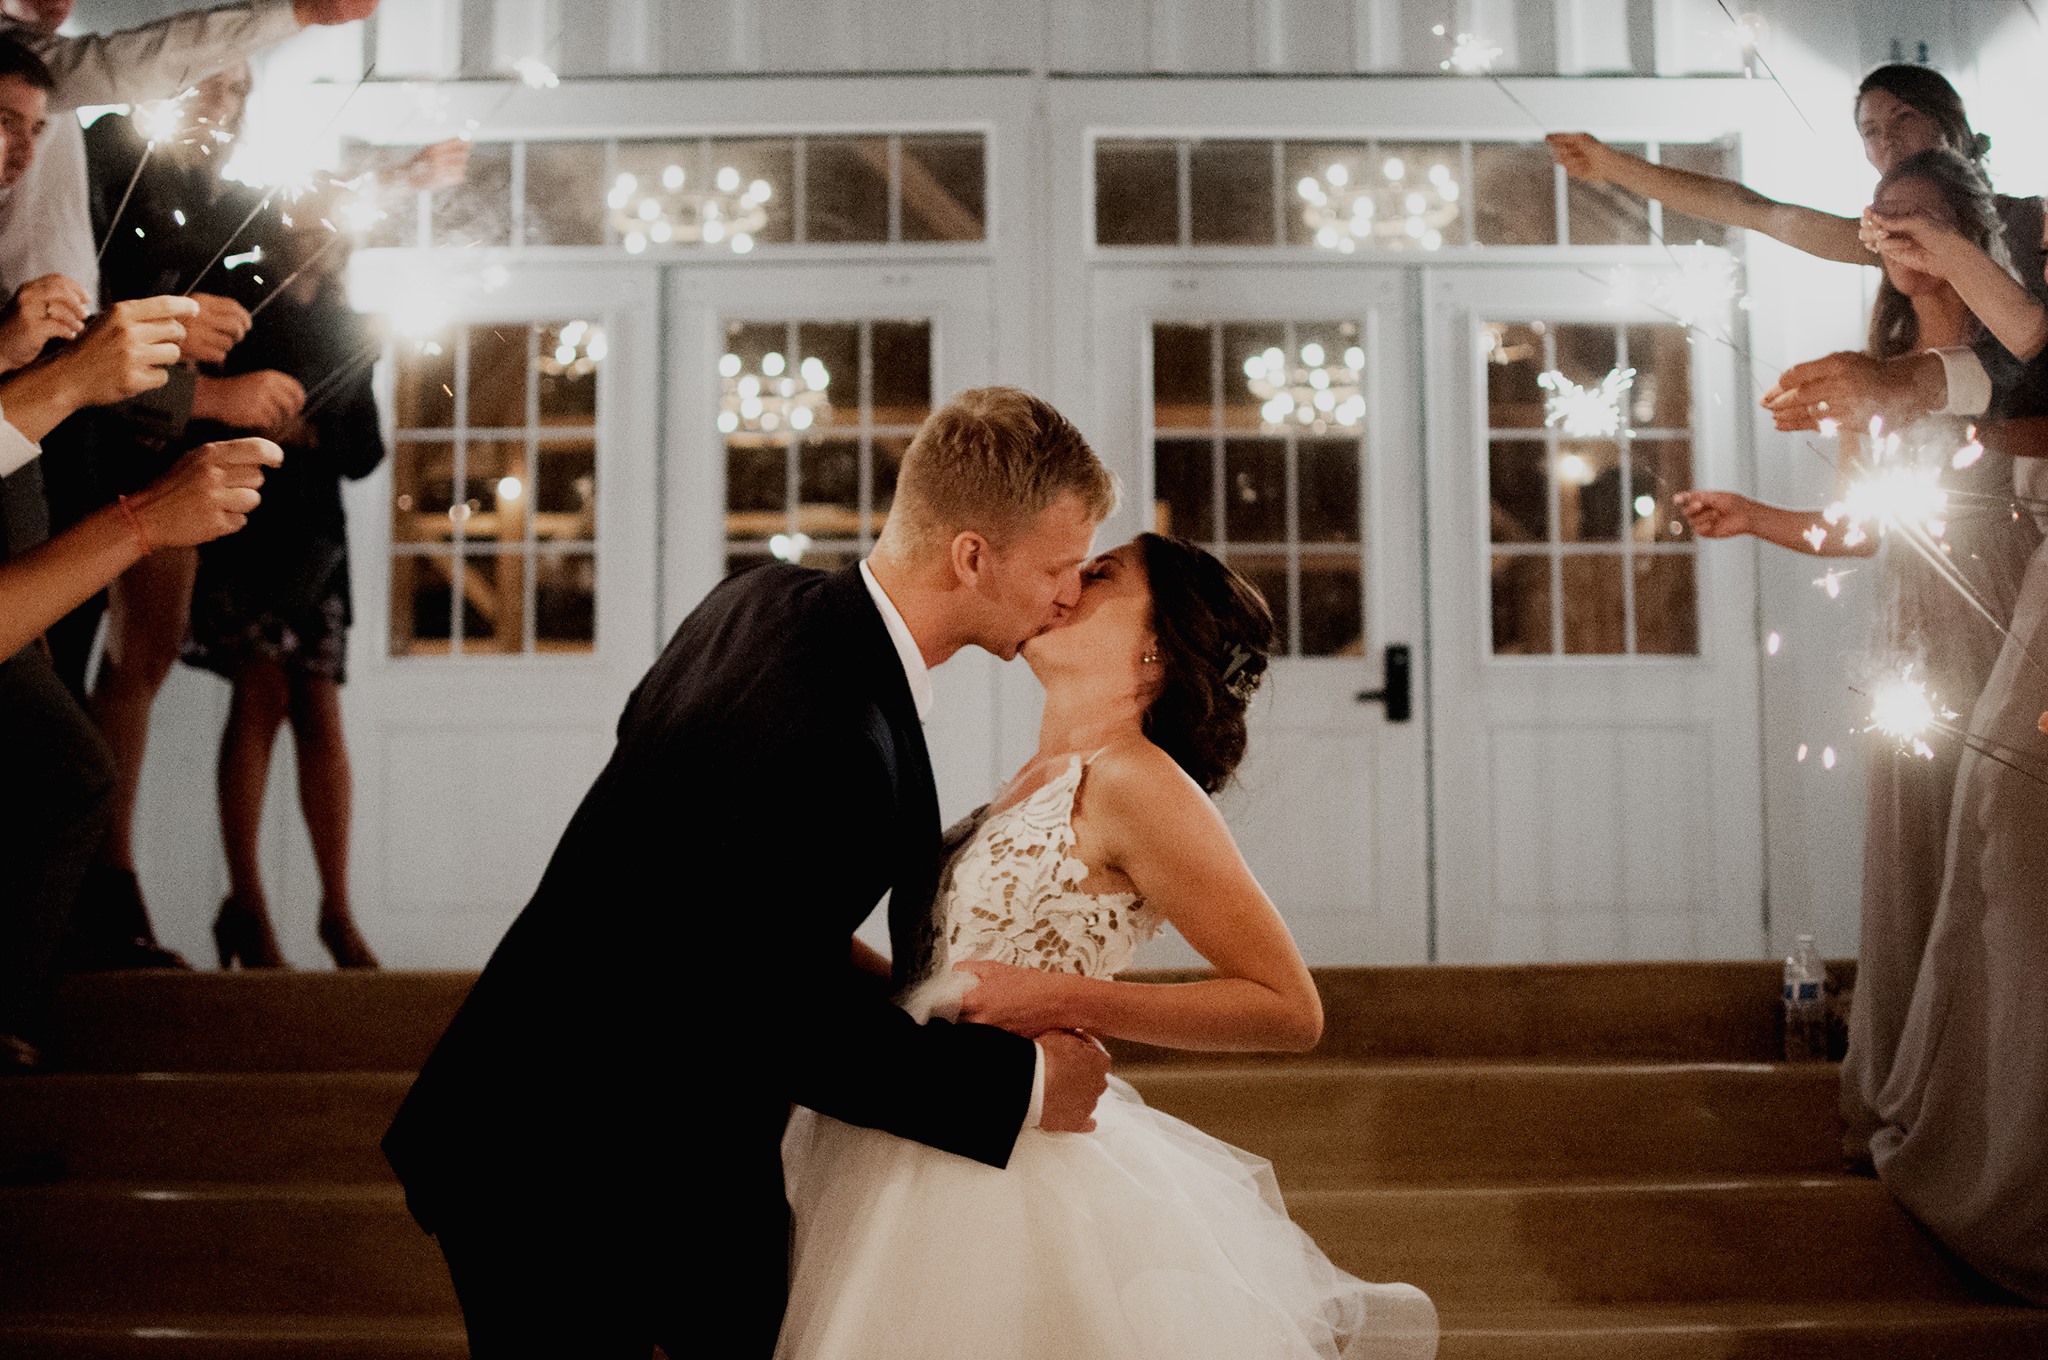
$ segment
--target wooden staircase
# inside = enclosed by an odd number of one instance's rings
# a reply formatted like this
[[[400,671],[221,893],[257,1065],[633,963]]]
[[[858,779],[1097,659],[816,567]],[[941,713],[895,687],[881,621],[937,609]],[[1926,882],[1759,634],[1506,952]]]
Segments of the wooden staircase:
[[[1840,1175],[1833,1066],[1774,1064],[1776,974],[1769,963],[1343,970],[1321,972],[1331,1031],[1315,1055],[1285,1060],[1208,1059],[1125,1048],[1118,1067],[1153,1103],[1273,1160],[1296,1216],[1342,1265],[1370,1279],[1411,1281],[1429,1291],[1442,1311],[1445,1360],[1704,1360],[1708,1357],[2048,1357],[2048,1313],[1994,1301],[1953,1266],[1874,1181]],[[412,1223],[375,1146],[411,1075],[470,984],[470,974],[128,974],[75,978],[64,995],[65,1073],[0,1081],[0,1163],[17,1183],[0,1186],[0,1356],[418,1359],[465,1354],[460,1319],[436,1248]]]

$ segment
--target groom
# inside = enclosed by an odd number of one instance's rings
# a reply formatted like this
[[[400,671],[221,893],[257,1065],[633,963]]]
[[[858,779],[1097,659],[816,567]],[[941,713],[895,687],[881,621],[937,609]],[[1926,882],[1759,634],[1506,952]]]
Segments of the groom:
[[[851,934],[887,890],[898,985],[918,954],[940,871],[938,806],[921,724],[931,702],[928,669],[970,644],[1006,659],[1076,604],[1095,529],[1115,505],[1113,481],[1075,428],[1047,404],[1015,388],[969,390],[926,421],[904,457],[886,529],[870,561],[832,573],[770,564],[726,580],[688,618],[625,706],[614,754],[568,826],[533,898],[512,926],[421,1072],[382,1144],[420,1224],[440,1241],[478,1360],[543,1354],[646,1359],[657,1342],[674,1358],[705,1349],[764,1358],[773,1348],[785,1301],[789,1227],[778,1145],[793,1102],[1002,1168],[1021,1129],[1087,1130],[1109,1061],[1093,1041],[1060,1032],[1034,1042],[982,1025],[912,1022],[851,959]]]

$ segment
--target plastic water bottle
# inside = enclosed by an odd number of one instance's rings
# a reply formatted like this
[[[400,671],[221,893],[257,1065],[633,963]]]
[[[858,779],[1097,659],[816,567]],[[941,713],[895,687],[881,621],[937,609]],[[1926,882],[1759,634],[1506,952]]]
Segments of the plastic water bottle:
[[[1796,939],[1795,951],[1785,961],[1783,979],[1784,1033],[1784,1056],[1787,1061],[1824,1061],[1828,1055],[1825,985],[1825,964],[1811,934],[1799,934]]]

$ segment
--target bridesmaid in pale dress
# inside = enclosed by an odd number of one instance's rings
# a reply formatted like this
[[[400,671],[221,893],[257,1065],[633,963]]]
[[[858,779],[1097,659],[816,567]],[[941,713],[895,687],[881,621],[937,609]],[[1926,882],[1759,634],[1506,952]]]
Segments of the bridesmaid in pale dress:
[[[1955,742],[1937,744],[1931,759],[1892,746],[1871,752],[1863,865],[1859,972],[1841,1091],[1845,1158],[1867,1172],[1879,1093],[1889,1076],[1943,883],[1949,813],[1961,751]],[[2001,640],[1997,627],[1966,606],[1908,543],[1871,534],[1849,545],[1847,521],[1830,527],[1820,511],[1767,506],[1732,491],[1681,492],[1675,501],[1703,538],[1752,535],[1792,551],[1823,556],[1876,556],[1877,605],[1865,679],[1899,674],[1906,667],[1958,714],[1969,714],[1996,660]],[[2026,559],[2038,540],[2031,523],[2012,514],[2012,459],[1989,451],[1971,465],[1943,474],[1951,505],[1946,537],[1953,561],[2001,623],[2009,618]],[[2003,256],[1999,219],[1989,189],[1967,161],[1943,147],[1907,158],[1881,180],[1874,199],[1878,211],[1945,221],[1978,248]],[[1889,261],[1871,319],[1869,353],[1883,359],[1921,349],[1972,344],[1984,331],[1953,287],[1940,277]],[[1909,432],[1930,457],[1943,459],[1967,440],[1963,421],[1929,417]],[[1850,460],[1867,456],[1867,441],[1845,432],[1839,444],[1846,477]]]

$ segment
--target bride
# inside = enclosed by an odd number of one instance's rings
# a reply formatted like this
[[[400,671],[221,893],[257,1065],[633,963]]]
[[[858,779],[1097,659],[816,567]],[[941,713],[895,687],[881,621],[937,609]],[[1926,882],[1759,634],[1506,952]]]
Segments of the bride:
[[[1227,782],[1246,749],[1246,705],[1266,666],[1273,618],[1256,589],[1216,558],[1184,542],[1147,533],[1090,564],[1079,603],[1063,624],[1032,639],[1022,652],[1046,691],[1038,752],[994,802],[953,829],[930,934],[931,960],[899,1003],[917,1019],[958,1018],[1033,1036],[1057,1028],[1199,1051],[1308,1050],[1321,1036],[1321,1001],[1285,926],[1245,865],[1209,796]],[[1338,1270],[1287,1216],[1268,1164],[1147,1107],[1128,1085],[1113,1080],[1089,1133],[1024,1131],[1005,1170],[799,1108],[782,1146],[794,1228],[789,1299],[777,1360],[938,1360],[998,1355],[1028,1360],[1428,1358],[1437,1348],[1436,1310],[1413,1286],[1369,1284]],[[1169,985],[1117,982],[1138,945],[1168,922],[1213,965],[1214,979]],[[886,974],[888,963],[855,943],[863,962]]]

